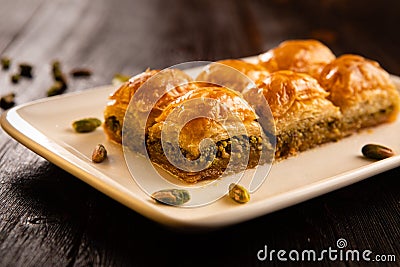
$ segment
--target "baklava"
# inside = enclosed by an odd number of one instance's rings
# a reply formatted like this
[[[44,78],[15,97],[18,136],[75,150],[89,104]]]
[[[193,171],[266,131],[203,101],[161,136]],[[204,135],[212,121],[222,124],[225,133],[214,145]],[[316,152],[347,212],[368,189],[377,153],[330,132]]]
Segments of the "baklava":
[[[279,160],[330,141],[335,141],[341,138],[340,123],[342,116],[339,108],[333,105],[327,98],[329,94],[321,87],[317,80],[307,74],[290,71],[274,71],[270,76],[263,80],[257,82],[258,88],[251,88],[243,93],[246,100],[252,103],[261,118],[268,118],[269,113],[265,114],[265,110],[272,113],[276,129],[276,143],[275,158]],[[268,120],[259,120],[264,128],[271,129],[271,125]],[[264,106],[268,104],[269,109]]]
[[[175,69],[157,70],[148,70],[134,77],[124,84],[112,95],[104,113],[105,118],[104,129],[109,138],[137,152],[147,154],[152,162],[183,181],[190,183],[217,178],[285,158],[325,143],[338,140],[363,128],[395,120],[400,107],[400,96],[389,75],[377,62],[354,55],[344,55],[337,58],[328,47],[316,40],[289,40],[259,56],[256,64],[234,59],[218,61],[207,66],[198,76],[195,81],[183,71]],[[124,143],[122,136],[124,129]]]
[[[273,148],[270,141],[264,134],[254,111],[242,97],[239,93],[224,87],[202,87],[191,91],[170,103],[156,120],[155,124],[148,129],[147,150],[151,161],[186,182],[191,183],[209,179],[215,179],[225,174],[229,174],[255,167],[259,164],[263,164],[273,159]]]
[[[339,107],[343,115],[342,124],[342,132],[349,134],[362,128],[368,127],[395,120],[398,113],[400,100],[398,92],[388,73],[376,62],[357,55],[346,54],[339,57],[324,67],[319,79],[321,85],[329,94],[328,99],[335,105]]]

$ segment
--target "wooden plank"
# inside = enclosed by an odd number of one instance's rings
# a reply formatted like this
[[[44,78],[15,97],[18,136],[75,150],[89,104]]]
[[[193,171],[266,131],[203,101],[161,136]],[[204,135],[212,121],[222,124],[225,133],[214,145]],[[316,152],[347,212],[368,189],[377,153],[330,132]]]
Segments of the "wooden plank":
[[[29,24],[30,20],[34,17],[35,13],[39,8],[43,1],[41,0],[34,0],[30,1],[29,5],[26,5],[26,2],[22,0],[16,0],[14,1],[2,1],[0,12],[0,25],[2,25],[0,28],[0,54],[3,54],[5,50],[9,47],[12,42],[16,39],[23,33],[23,29]],[[13,15],[9,16],[11,12]]]

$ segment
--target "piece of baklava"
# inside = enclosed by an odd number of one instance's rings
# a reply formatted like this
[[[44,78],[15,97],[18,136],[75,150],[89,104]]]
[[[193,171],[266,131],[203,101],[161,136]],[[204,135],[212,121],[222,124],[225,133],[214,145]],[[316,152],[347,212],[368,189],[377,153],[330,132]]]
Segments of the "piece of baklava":
[[[280,70],[290,70],[295,72],[306,73],[318,79],[320,73],[325,65],[335,59],[335,56],[329,48],[319,41],[310,39],[311,40],[289,40],[283,42],[276,47],[271,49],[265,53],[258,56],[259,64],[265,67],[268,71],[273,72]]]
[[[254,81],[267,77],[269,73],[266,68],[260,65],[255,64],[241,60],[233,59],[228,59],[226,60],[217,61],[206,66],[201,73],[197,76],[196,80],[208,82],[229,88],[230,89],[240,92],[242,92],[246,87],[251,86]]]
[[[330,141],[335,141],[341,138],[340,127],[341,114],[339,108],[334,106],[327,98],[328,94],[319,84],[317,80],[307,74],[293,72],[288,70],[272,72],[270,76],[263,80],[257,82],[258,88],[252,88],[244,92],[244,97],[254,106],[260,117],[260,121],[263,127],[270,128],[269,120],[262,120],[270,115],[264,112],[270,110],[275,121],[276,133],[276,142],[275,159],[282,159],[300,152]],[[269,109],[264,106],[269,105]]]
[[[157,119],[155,124],[148,129],[147,150],[151,161],[185,182],[191,183],[218,178],[226,174],[232,174],[267,162],[271,162],[273,157],[273,148],[268,138],[264,135],[261,127],[257,121],[257,117],[254,111],[242,97],[239,93],[224,87],[203,86],[189,92],[168,105]]]
[[[377,125],[386,122],[394,121],[398,114],[400,102],[399,94],[388,73],[376,62],[357,55],[346,54],[339,57],[324,67],[319,79],[321,86],[329,92],[328,99],[341,109],[343,115],[342,126],[342,131],[349,134],[361,128]]]
[[[146,129],[154,123],[155,118],[159,116],[164,108],[171,102],[181,95],[191,90],[190,84],[192,80],[190,76],[178,69],[166,69],[162,71],[156,70],[148,70],[133,77],[128,81],[121,85],[113,94],[109,96],[109,101],[105,109],[104,114],[105,122],[103,126],[105,132],[110,139],[118,143],[122,143],[122,133],[125,115],[131,100],[140,88],[142,89],[135,104],[140,104],[140,107],[135,107],[136,114],[142,114],[144,118],[139,118],[144,121]],[[140,127],[144,127],[142,124]],[[139,129],[137,129],[139,134]]]

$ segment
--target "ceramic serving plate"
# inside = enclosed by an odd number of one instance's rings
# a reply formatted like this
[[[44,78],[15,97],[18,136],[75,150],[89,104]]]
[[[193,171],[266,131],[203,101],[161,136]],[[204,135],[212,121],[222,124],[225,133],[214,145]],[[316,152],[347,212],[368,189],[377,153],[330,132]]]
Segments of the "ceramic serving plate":
[[[81,134],[75,133],[71,127],[71,121],[85,117],[95,117],[102,118],[108,95],[115,90],[115,86],[106,86],[76,93],[43,99],[13,108],[1,115],[1,125],[8,134],[30,149],[93,187],[126,206],[147,217],[162,224],[182,229],[193,228],[215,228],[234,224],[258,217],[349,185],[400,165],[400,156],[396,156],[379,161],[373,161],[363,158],[360,151],[363,145],[370,143],[382,144],[400,152],[400,120],[364,131],[334,143],[329,143],[302,153],[295,157],[273,164],[269,174],[263,184],[251,197],[251,201],[243,205],[235,203],[226,196],[208,205],[194,208],[186,208],[162,205],[155,202],[136,184],[127,167],[121,146],[108,141],[101,128],[91,133]],[[94,145],[101,143],[107,147],[109,157],[104,163],[96,164],[91,162],[91,155]],[[397,82],[399,77],[393,77]],[[147,179],[153,179],[150,175]]]

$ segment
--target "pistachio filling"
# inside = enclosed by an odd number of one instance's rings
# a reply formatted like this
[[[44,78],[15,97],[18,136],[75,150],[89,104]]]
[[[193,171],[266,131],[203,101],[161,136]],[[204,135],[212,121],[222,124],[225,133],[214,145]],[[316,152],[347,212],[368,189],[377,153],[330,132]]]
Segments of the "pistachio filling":
[[[275,155],[276,159],[283,159],[295,154],[301,151],[304,151],[329,141],[335,141],[341,138],[340,131],[340,121],[333,119],[330,120],[322,121],[314,124],[310,127],[305,127],[298,129],[293,129],[286,131],[282,132],[278,132],[277,137],[276,135],[277,141]]]
[[[262,137],[258,136],[252,136],[248,137],[246,136],[243,136],[239,137],[232,137],[237,140],[240,145],[239,149],[238,147],[239,152],[243,152],[243,150],[246,146],[246,141],[251,146],[249,147],[255,150],[260,151],[261,151],[263,147],[263,141]],[[216,157],[219,158],[223,158],[225,159],[230,157],[231,155],[232,150],[231,148],[232,142],[229,137],[229,139],[219,141],[216,143],[217,149]],[[237,154],[240,155],[242,154]]]
[[[231,159],[239,165],[244,165],[241,159],[246,152],[249,151],[249,162],[244,163],[252,167],[257,165],[264,147],[271,147],[266,144],[266,140],[259,136],[251,136],[249,137],[244,135],[242,136],[238,136],[232,137],[237,145],[232,151],[232,139],[228,139],[217,141],[214,146],[210,146],[202,149],[200,156],[196,157],[191,154],[186,150],[180,147],[178,152],[172,144],[167,143],[161,144],[161,140],[147,140],[147,148],[152,159],[157,160],[158,156],[155,155],[173,155],[177,153],[181,153],[185,160],[195,161],[193,163],[203,164],[208,161],[209,167],[216,167],[224,169]],[[186,164],[177,159],[176,163],[181,164]],[[260,162],[261,164],[266,162]]]
[[[214,145],[202,148],[200,155],[196,157],[181,147],[177,148],[171,144],[167,143],[162,144],[161,139],[147,139],[147,149],[150,159],[155,163],[161,166],[168,171],[187,182],[195,182],[206,179],[215,179],[221,176],[227,170],[227,174],[248,168],[252,168],[273,160],[266,155],[270,152],[273,157],[273,149],[268,138],[264,138],[259,136],[244,136],[235,136],[231,138],[215,142]],[[199,171],[184,171],[176,166],[186,166],[187,162],[180,162],[190,160],[194,166],[209,166]],[[166,155],[175,155],[183,155],[183,157],[174,158],[174,165],[167,159]],[[246,161],[243,157],[248,153],[248,158]],[[228,171],[228,165],[230,166]]]

